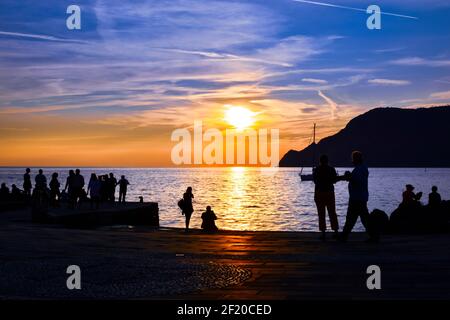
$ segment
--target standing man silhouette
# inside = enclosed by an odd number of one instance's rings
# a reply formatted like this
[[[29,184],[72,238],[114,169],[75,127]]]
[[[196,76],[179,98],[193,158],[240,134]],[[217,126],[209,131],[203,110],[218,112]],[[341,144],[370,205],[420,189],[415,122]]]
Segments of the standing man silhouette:
[[[125,177],[126,176],[122,175],[121,178],[117,184],[119,185],[119,203],[123,202],[124,204],[125,202],[126,195],[127,191],[127,188],[130,183],[129,182]]]
[[[113,173],[110,173],[109,176],[108,181],[108,200],[112,202],[113,204],[115,201],[115,194],[117,183],[117,179],[115,178]]]
[[[41,169],[39,169],[38,174],[35,178],[35,187],[39,189],[46,189],[47,187],[47,181],[46,177],[43,173],[43,170]]]
[[[367,167],[363,161],[363,154],[357,150],[352,153],[352,160],[354,167],[353,171],[351,173],[347,171],[342,179],[348,181],[349,198],[348,209],[345,223],[342,234],[340,236],[340,241],[346,241],[354,226],[359,216],[361,221],[367,232],[368,230],[368,223],[369,213],[367,205],[369,196],[368,187],[368,180],[369,172]],[[374,239],[369,238],[370,243]]]
[[[85,183],[84,177],[81,174],[81,173],[80,169],[75,169],[75,174],[72,179],[73,179],[73,184],[74,204],[80,206],[81,206],[81,203],[84,199],[84,194],[83,190]]]
[[[315,186],[315,191],[314,198],[317,208],[319,219],[319,229],[322,233],[320,239],[325,241],[326,235],[326,209],[328,212],[331,228],[337,235],[339,228],[335,205],[335,200],[334,185],[337,181],[337,174],[335,168],[328,165],[328,156],[323,154],[320,158],[320,165],[313,170],[313,179]]]
[[[26,172],[23,176],[24,183],[23,181],[24,194],[27,196],[31,196],[32,185],[30,172],[31,172],[30,168],[26,168]]]

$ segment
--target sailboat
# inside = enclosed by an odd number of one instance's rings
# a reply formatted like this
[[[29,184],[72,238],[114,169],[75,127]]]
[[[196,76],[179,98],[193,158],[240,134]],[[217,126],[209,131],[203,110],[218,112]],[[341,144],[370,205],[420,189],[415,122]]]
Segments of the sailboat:
[[[313,174],[303,174],[303,170],[304,168],[302,167],[300,172],[299,175],[301,179],[301,181],[313,181]],[[314,122],[313,135],[313,141],[312,146],[313,144],[313,163],[315,163],[316,144],[315,141],[316,129],[316,125]]]

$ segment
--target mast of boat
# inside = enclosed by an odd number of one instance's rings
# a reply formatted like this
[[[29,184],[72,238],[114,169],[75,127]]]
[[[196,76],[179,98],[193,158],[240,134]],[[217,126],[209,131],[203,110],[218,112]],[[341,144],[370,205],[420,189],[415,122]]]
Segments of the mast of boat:
[[[312,144],[313,152],[313,161],[312,168],[314,168],[314,166],[316,159],[316,145],[315,141],[316,131],[316,123],[314,123],[313,130],[313,140]],[[301,176],[303,172],[304,167],[302,165],[300,173],[300,177]]]

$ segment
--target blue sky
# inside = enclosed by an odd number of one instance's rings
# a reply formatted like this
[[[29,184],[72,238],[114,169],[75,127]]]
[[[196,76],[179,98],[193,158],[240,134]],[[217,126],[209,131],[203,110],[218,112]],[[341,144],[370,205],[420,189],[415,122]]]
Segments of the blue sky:
[[[165,143],[173,128],[192,125],[194,119],[215,119],[225,104],[241,104],[264,115],[260,122],[280,128],[286,147],[300,148],[307,143],[312,121],[321,123],[319,135],[324,136],[337,131],[353,116],[372,108],[385,106],[408,107],[439,105],[450,102],[450,3],[446,1],[325,1],[328,3],[365,9],[368,5],[377,4],[383,11],[418,17],[413,19],[382,15],[382,30],[367,30],[366,25],[367,14],[352,10],[286,0],[270,1],[201,1],[197,0],[143,1],[18,1],[2,0],[0,7],[0,129],[10,144],[32,141],[30,137],[41,137],[41,143],[48,143],[54,126],[62,140],[80,133],[88,141],[92,139],[110,141],[118,138],[112,132],[124,131],[120,135],[138,146],[144,142],[142,134]],[[82,30],[66,29],[66,7],[74,3],[81,7]]]

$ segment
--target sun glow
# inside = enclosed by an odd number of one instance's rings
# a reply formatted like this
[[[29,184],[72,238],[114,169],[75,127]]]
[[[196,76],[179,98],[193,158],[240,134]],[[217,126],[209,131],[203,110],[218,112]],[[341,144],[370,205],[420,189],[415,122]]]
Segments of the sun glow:
[[[242,130],[247,128],[254,124],[255,120],[254,117],[257,114],[243,107],[237,106],[227,106],[228,108],[225,113],[225,120],[231,125],[237,129]]]

